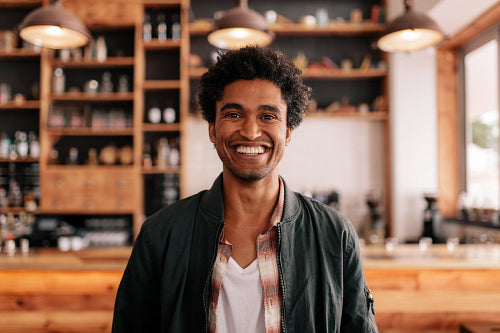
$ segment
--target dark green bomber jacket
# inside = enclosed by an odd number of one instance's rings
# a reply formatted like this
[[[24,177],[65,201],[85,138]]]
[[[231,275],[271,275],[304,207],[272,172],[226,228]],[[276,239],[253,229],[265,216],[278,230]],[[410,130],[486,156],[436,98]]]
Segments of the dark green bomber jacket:
[[[168,332],[206,332],[211,271],[216,255],[219,239],[224,225],[223,216],[222,173],[210,189],[179,201],[161,210],[145,221],[136,240],[116,296],[112,333],[135,332],[139,333]],[[356,233],[350,222],[333,209],[314,200],[289,190],[285,183],[285,200],[282,220],[279,225],[278,263],[283,300],[282,312],[283,332],[309,332],[378,332],[374,317],[373,300],[365,280]]]

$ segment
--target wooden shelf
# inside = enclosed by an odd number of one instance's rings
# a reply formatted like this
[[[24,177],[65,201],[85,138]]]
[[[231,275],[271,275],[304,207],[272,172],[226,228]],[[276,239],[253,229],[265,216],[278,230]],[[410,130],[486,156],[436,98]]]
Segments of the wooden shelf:
[[[133,136],[133,128],[113,129],[103,129],[81,128],[47,128],[46,130],[48,134],[52,135],[63,136]]]
[[[384,30],[384,26],[379,24],[373,24],[369,22],[365,22],[360,24],[342,23],[332,23],[327,26],[316,26],[310,27],[299,24],[279,24],[271,25],[269,29],[277,35],[281,35],[308,36],[312,35],[316,36],[327,35],[337,35],[344,36],[349,35],[372,34],[378,33]]]
[[[107,102],[132,101],[133,101],[134,95],[133,93],[96,93],[94,94],[78,92],[69,92],[61,94],[51,94],[51,101],[84,101]]]
[[[189,75],[190,79],[199,79],[206,71],[207,73],[208,68],[204,67],[199,67],[197,68],[189,68]]]
[[[40,6],[42,5],[42,0],[0,0],[0,8],[10,7],[23,8],[23,7],[28,8]]]
[[[387,71],[373,68],[367,69],[353,69],[349,70],[335,69],[307,69],[303,71],[302,75],[303,79],[312,80],[341,80],[364,79],[383,77],[387,76]],[[189,77],[192,79],[196,79],[201,77],[201,75],[207,71],[207,68],[189,68]]]
[[[373,68],[367,69],[353,69],[349,70],[335,69],[307,69],[303,71],[302,75],[303,79],[314,80],[338,80],[367,79],[380,77],[384,77],[388,74],[386,70],[377,69]]]
[[[175,49],[179,49],[181,44],[180,40],[176,40],[168,39],[164,41],[159,41],[158,39],[154,39],[148,42],[143,42],[143,46],[145,50],[164,50]]]
[[[0,214],[9,214],[18,215],[21,213],[31,214],[35,214],[38,213],[38,209],[37,211],[29,211],[24,207],[7,207],[5,208],[0,208]]]
[[[143,2],[144,6],[148,8],[159,7],[173,6],[177,6],[181,5],[182,0],[143,0]]]
[[[35,163],[39,162],[39,159],[37,158],[26,157],[26,158],[17,157],[16,159],[4,158],[0,158],[0,163],[12,162],[17,163]]]
[[[496,223],[490,222],[473,221],[456,219],[447,218],[442,220],[445,221],[443,222],[449,223],[467,226],[494,229],[500,229],[500,221]]]
[[[180,89],[181,85],[181,84],[180,80],[145,80],[143,84],[144,91],[145,90],[165,90],[176,89]]]
[[[384,25],[378,24],[373,24],[369,22],[365,22],[360,24],[342,23],[332,23],[327,26],[307,26],[300,24],[293,23],[285,24],[275,24],[270,26],[269,29],[277,35],[310,36],[319,36],[323,35],[328,36],[332,35],[347,36],[351,35],[374,34],[378,33],[384,30]],[[214,28],[213,24],[208,23],[208,20],[200,20],[199,23],[191,23],[189,26],[190,35],[206,35],[211,32]]]
[[[48,165],[47,170],[55,172],[66,172],[70,170],[77,172],[108,170],[106,171],[113,170],[120,171],[133,172],[133,165],[69,165],[59,164],[57,165]]]
[[[170,173],[168,174],[176,173],[180,173],[180,167],[172,167],[160,168],[156,166],[152,166],[154,167],[146,169],[144,168],[142,169],[142,173],[145,174],[165,174]]]
[[[40,53],[35,51],[21,48],[16,48],[9,51],[4,50],[0,50],[0,60],[11,60],[30,59],[35,59],[40,58]]]
[[[51,60],[51,66],[58,66],[68,68],[102,68],[125,67],[132,67],[134,64],[134,57],[109,57],[106,61],[102,62],[98,62],[97,60],[87,61],[78,61],[72,60],[65,62],[58,59]]]
[[[314,112],[306,113],[304,116],[305,119],[310,118],[337,118],[342,119],[365,120],[388,120],[388,112],[382,111],[363,113],[353,112],[355,113],[345,112],[335,112],[337,113],[332,112],[328,113],[319,111],[320,112]]]
[[[12,101],[2,104],[0,104],[0,110],[24,110],[39,109],[40,107],[40,102],[37,100],[29,100],[21,103],[19,103]]]
[[[143,131],[146,132],[179,132],[180,130],[180,125],[179,123],[169,124],[158,124],[144,123],[143,126]]]

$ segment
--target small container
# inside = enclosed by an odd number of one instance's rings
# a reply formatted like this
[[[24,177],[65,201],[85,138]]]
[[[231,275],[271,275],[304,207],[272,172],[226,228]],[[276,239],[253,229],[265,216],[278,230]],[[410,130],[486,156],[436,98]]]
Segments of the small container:
[[[155,106],[154,106],[150,108],[148,112],[148,118],[149,122],[155,124],[160,123],[161,119],[161,111],[159,107]]]
[[[16,248],[15,241],[11,239],[7,240],[6,239],[5,246],[5,250],[8,256],[14,256],[16,251]]]
[[[56,67],[53,74],[52,87],[52,89],[53,93],[57,94],[61,94],[65,92],[65,75],[63,69],[59,67]]]
[[[59,237],[57,242],[59,250],[65,252],[69,251],[71,248],[71,241],[70,237],[62,236],[60,237]]]
[[[419,247],[420,251],[424,252],[428,250],[428,248],[432,245],[433,241],[431,237],[421,237],[419,241]]]
[[[174,108],[172,107],[168,107],[164,109],[163,114],[163,119],[165,123],[175,123],[176,119],[176,112]]]
[[[317,23],[320,26],[325,26],[329,24],[329,17],[328,12],[326,8],[318,8],[315,15]]]
[[[21,238],[19,242],[20,244],[20,250],[22,255],[25,256],[29,254],[29,240],[26,238]]]

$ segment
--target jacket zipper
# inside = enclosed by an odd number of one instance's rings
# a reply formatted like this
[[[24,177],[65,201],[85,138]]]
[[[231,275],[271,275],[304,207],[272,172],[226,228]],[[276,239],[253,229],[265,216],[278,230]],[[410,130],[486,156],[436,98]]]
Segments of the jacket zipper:
[[[281,224],[278,224],[278,253],[277,255],[279,278],[282,294],[282,302],[281,315],[281,319],[282,333],[286,333],[285,320],[285,288],[283,280],[282,264],[281,259],[281,241],[282,235],[281,228]]]
[[[213,271],[214,263],[217,257],[218,245],[221,233],[224,226],[224,221],[222,220],[221,226],[217,232],[216,243],[216,251],[215,251],[211,261],[211,268],[208,275],[203,292],[204,305],[205,323],[205,328],[204,333],[208,332],[208,313],[207,308],[209,307],[209,303],[208,306],[205,301],[205,297],[207,288],[210,282]],[[208,299],[208,302],[210,302],[210,299]]]

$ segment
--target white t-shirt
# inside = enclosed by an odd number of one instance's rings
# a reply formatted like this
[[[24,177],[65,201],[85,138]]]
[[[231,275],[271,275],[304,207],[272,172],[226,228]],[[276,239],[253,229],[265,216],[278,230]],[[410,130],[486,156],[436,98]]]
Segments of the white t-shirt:
[[[223,278],[217,308],[217,318],[216,329],[217,333],[250,333],[265,332],[265,324],[262,285],[259,268],[257,259],[244,269],[240,267],[232,257],[230,257],[228,263],[226,271]]]

